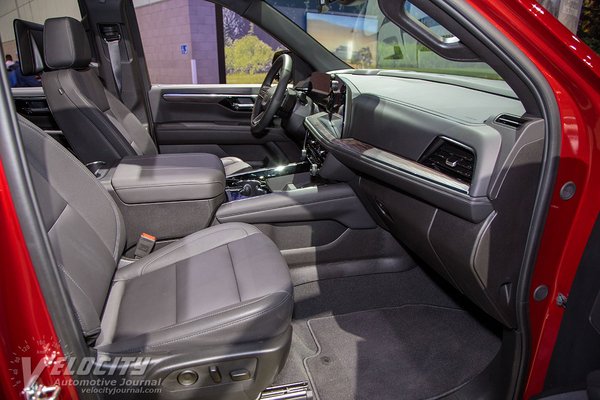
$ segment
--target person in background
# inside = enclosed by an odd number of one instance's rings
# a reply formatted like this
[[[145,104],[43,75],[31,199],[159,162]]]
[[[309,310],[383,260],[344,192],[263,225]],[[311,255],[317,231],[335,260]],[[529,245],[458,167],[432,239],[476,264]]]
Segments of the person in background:
[[[8,75],[9,82],[11,87],[13,87],[17,86],[18,81],[17,72],[15,66],[15,62],[14,62],[11,54],[7,54],[5,57],[5,67],[7,71]]]
[[[5,64],[7,69],[8,75],[9,80],[11,87],[37,87],[41,86],[41,82],[37,76],[26,76],[22,74],[19,61],[14,61],[11,55],[9,53],[5,58]]]
[[[14,62],[11,54],[7,54],[5,57],[5,65],[7,70],[14,65]]]

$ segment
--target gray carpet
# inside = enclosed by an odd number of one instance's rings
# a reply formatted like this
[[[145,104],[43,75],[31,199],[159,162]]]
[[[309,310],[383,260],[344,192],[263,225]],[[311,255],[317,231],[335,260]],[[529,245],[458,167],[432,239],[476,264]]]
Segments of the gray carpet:
[[[392,308],[364,311],[313,319],[307,322],[318,347],[318,352],[303,361],[308,371],[312,386],[320,400],[379,399],[417,399],[434,398],[453,391],[485,369],[499,350],[501,340],[485,328],[467,312],[452,308],[414,304]]]
[[[419,268],[398,273],[388,273],[323,280],[299,285],[294,288],[295,306],[293,323],[293,334],[291,350],[284,368],[278,376],[274,384],[283,384],[309,380],[303,362],[305,358],[312,356],[316,353],[317,347],[307,323],[311,319],[333,315],[338,315],[367,310],[402,306],[408,304],[426,304],[456,308],[461,308],[460,302],[452,295],[450,290],[442,288],[445,282],[434,281],[435,277],[429,275]]]

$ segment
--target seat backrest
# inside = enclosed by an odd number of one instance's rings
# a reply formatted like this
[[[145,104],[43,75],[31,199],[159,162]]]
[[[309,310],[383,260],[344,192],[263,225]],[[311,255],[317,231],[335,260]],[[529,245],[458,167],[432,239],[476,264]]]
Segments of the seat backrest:
[[[60,144],[24,118],[19,117],[19,123],[27,160],[42,217],[56,261],[63,275],[84,334],[89,337],[99,332],[101,317],[118,261],[122,254],[125,243],[125,230],[122,216],[110,195],[85,166],[80,162]]]
[[[95,72],[89,68],[91,57],[91,51],[85,30],[80,22],[69,17],[47,19],[44,25],[44,58],[47,66],[50,70],[42,75],[42,82],[47,101],[55,119],[78,158],[85,163],[101,161],[111,164],[127,155],[150,155],[158,153],[156,147],[143,125],[131,111],[104,87]]]

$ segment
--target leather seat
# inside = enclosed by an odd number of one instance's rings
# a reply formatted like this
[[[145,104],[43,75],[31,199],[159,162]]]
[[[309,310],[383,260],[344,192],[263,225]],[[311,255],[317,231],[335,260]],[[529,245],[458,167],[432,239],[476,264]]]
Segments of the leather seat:
[[[85,164],[96,161],[103,161],[110,165],[126,156],[137,155],[157,155],[157,149],[146,129],[134,114],[118,99],[104,87],[95,72],[88,67],[91,61],[91,51],[85,30],[80,22],[69,17],[47,19],[44,26],[43,51],[48,71],[42,75],[42,82],[47,101],[55,119],[79,159]],[[226,157],[222,159],[227,175],[252,170],[251,166],[237,157]]]
[[[115,275],[101,324],[101,334],[96,343],[98,350],[117,353],[161,351],[166,349],[184,351],[190,347],[221,345],[257,341],[284,333],[290,325],[292,298],[289,270],[276,246],[254,226],[238,223],[232,223],[209,228],[187,237],[117,271]]]
[[[127,265],[117,268],[125,243],[125,232],[123,219],[113,199],[92,174],[62,146],[28,121],[20,118],[21,133],[36,195],[52,249],[85,337],[100,355],[111,356],[134,353],[138,356],[156,355],[152,379],[160,378],[177,386],[177,381],[168,377],[178,374],[182,366],[208,372],[208,365],[219,365],[223,368],[234,368],[239,353],[245,369],[250,369],[251,380],[239,388],[242,398],[251,398],[271,383],[285,360],[291,339],[291,316],[293,305],[292,285],[288,267],[274,243],[253,226],[239,223],[221,224],[195,233]],[[200,380],[195,384],[171,391],[168,398],[189,398],[203,393],[207,380]],[[224,389],[231,398],[237,398],[231,385],[237,383],[223,378]],[[211,381],[209,398],[220,398],[219,385]],[[248,359],[259,361],[248,364]]]

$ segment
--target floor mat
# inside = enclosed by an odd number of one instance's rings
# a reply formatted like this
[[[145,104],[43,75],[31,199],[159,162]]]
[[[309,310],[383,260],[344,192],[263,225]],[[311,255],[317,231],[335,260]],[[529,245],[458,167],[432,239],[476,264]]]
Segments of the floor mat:
[[[316,355],[304,360],[313,387],[320,400],[376,399],[418,399],[433,398],[452,391],[483,371],[500,349],[500,339],[485,328],[467,312],[456,309],[424,305],[407,305],[401,307],[357,312],[349,314],[312,319],[308,323],[319,350]]]

